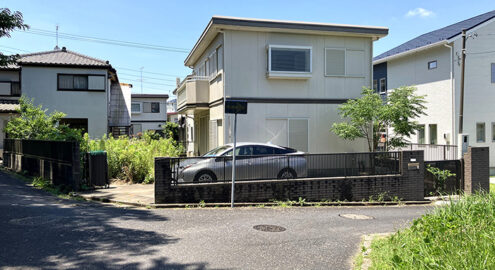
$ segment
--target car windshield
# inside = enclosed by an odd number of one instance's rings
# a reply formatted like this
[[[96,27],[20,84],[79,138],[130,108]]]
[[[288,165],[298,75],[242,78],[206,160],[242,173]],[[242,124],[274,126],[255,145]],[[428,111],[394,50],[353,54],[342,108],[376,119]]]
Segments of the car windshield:
[[[231,146],[222,146],[215,148],[211,150],[202,156],[205,157],[213,157],[218,156],[218,155],[226,150],[231,148]]]

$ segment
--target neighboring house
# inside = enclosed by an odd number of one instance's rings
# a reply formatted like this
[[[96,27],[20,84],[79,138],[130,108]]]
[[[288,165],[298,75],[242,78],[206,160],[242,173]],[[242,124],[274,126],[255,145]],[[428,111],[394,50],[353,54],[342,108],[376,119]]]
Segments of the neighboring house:
[[[110,87],[118,93],[120,88],[116,72],[108,62],[70,51],[65,48],[55,50],[21,55],[16,64],[0,68],[0,87],[1,103],[17,103],[21,95],[34,99],[34,103],[42,106],[50,112],[57,111],[64,112],[66,116],[61,122],[88,132],[91,138],[100,137],[112,130],[118,124],[130,126],[130,118],[122,114],[123,120],[116,116],[110,122],[109,110],[112,106],[110,99]],[[2,111],[0,125],[2,129],[9,117],[8,113]],[[11,105],[7,111],[12,111]]]
[[[177,111],[177,99],[173,99],[167,102],[167,121],[173,123],[178,123],[179,119],[179,115]]]
[[[137,134],[149,130],[162,131],[167,120],[167,109],[166,104],[169,96],[165,94],[131,94],[131,110],[132,116],[131,120],[132,126],[132,134],[136,135]]]
[[[463,29],[467,30],[465,77],[464,116],[463,133],[469,135],[468,142],[470,146],[488,146],[490,150],[490,166],[493,175],[495,171],[495,108],[492,104],[495,100],[495,54],[494,50],[495,24],[495,10],[487,13],[465,20],[419,36],[374,58],[374,86],[381,92],[386,93],[387,89],[392,89],[406,85],[412,85],[416,86],[420,95],[426,95],[427,105],[426,115],[417,119],[423,127],[410,139],[414,143],[459,145],[460,82],[461,74],[462,37],[461,33]]]
[[[248,115],[238,115],[238,141],[265,142],[292,147],[305,152],[316,153],[366,151],[365,140],[351,142],[342,140],[329,131],[332,124],[343,120],[338,115],[338,105],[349,99],[359,97],[363,86],[372,87],[372,61],[373,41],[387,35],[388,28],[362,26],[220,17],[214,16],[185,60],[185,65],[193,69],[192,74],[186,77],[174,91],[177,96],[178,112],[185,116],[186,150],[188,155],[201,155],[213,147],[233,142],[233,115],[224,114],[224,101],[230,99],[248,100]]]
[[[110,90],[109,117],[109,132],[115,137],[123,136],[127,136],[131,135],[131,96],[132,84],[122,83],[114,83],[112,82]]]

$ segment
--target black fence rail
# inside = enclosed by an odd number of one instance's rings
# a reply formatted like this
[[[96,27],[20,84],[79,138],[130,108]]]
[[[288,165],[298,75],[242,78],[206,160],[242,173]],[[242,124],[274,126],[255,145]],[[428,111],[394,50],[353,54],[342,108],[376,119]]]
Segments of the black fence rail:
[[[283,155],[276,155],[236,156],[236,181],[279,179],[360,176],[400,174],[400,152],[374,152],[372,153],[349,153],[327,154]],[[218,157],[171,158],[172,183],[179,184],[213,182],[230,182],[232,178],[232,156],[222,156]]]
[[[44,178],[52,180],[52,184],[69,186],[76,190],[81,186],[80,171],[80,156],[79,145],[77,142],[55,141],[34,140],[4,139],[3,166],[19,172],[26,172],[30,175],[35,176],[40,176]]]
[[[457,149],[457,145],[444,145],[422,144],[418,144],[413,143],[395,150],[398,150],[402,151],[407,150],[424,150],[424,157],[425,161],[430,161],[453,160],[457,160],[458,158]]]

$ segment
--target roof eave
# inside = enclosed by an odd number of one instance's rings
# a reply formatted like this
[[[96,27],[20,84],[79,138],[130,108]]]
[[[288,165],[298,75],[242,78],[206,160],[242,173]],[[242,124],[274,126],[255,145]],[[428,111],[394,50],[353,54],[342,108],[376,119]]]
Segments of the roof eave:
[[[370,27],[362,26],[340,25],[331,25],[304,23],[298,24],[293,22],[269,21],[265,21],[261,20],[253,22],[248,19],[237,19],[222,17],[213,17],[210,21],[198,40],[184,61],[185,66],[192,66],[197,60],[198,54],[202,53],[201,47],[209,46],[209,44],[222,29],[229,30],[262,31],[272,31],[292,33],[330,35],[357,36],[363,36],[372,38],[374,40],[387,36],[389,29],[384,27]]]
[[[386,57],[373,61],[372,65],[374,65],[386,62],[407,56],[408,56],[415,53],[430,49],[431,48],[446,44],[450,43],[449,42],[448,40],[443,40],[437,42],[410,50],[396,54]]]

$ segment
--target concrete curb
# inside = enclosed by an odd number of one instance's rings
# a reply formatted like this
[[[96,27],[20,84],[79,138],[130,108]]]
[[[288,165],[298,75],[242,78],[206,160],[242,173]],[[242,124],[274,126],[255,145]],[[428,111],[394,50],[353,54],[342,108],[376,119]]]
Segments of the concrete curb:
[[[230,207],[231,203],[207,203],[203,204],[197,203],[188,203],[190,204],[182,203],[156,204],[136,203],[116,200],[103,197],[93,196],[82,196],[77,194],[73,196],[87,200],[108,203],[113,203],[138,207],[153,208],[216,208],[221,207],[223,208]],[[430,201],[415,201],[393,202],[387,201],[385,202],[306,202],[302,205],[298,204],[297,202],[291,205],[287,205],[287,207],[309,207],[332,206],[386,206],[409,205],[427,205],[433,203]],[[261,207],[259,206],[275,207],[280,206],[280,203],[274,202],[258,202],[254,203],[244,202],[235,203],[235,207]]]

